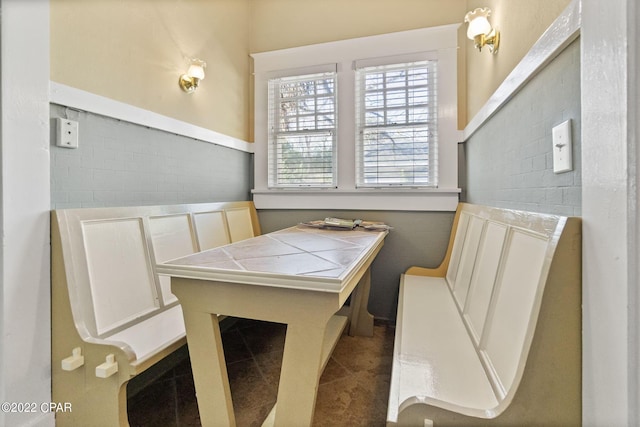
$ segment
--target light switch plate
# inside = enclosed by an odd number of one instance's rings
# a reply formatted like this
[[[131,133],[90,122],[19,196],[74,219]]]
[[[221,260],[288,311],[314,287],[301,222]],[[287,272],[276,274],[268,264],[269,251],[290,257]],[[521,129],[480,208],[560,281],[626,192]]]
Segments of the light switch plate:
[[[572,147],[571,124],[571,119],[570,119],[552,128],[553,154],[553,167],[554,173],[561,173],[573,170],[572,159]]]

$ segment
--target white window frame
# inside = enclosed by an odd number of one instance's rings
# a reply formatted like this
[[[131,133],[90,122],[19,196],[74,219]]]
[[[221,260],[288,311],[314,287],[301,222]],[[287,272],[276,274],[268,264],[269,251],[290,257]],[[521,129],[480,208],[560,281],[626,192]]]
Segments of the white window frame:
[[[280,119],[279,109],[280,103],[276,104],[277,100],[274,100],[274,105],[269,105],[269,117],[268,122],[269,142],[269,150],[268,154],[269,170],[268,176],[269,182],[268,187],[275,189],[291,188],[295,189],[306,188],[335,188],[337,184],[337,167],[336,163],[337,153],[336,146],[337,138],[336,134],[337,128],[338,113],[337,108],[337,76],[334,64],[333,66],[321,67],[313,72],[308,72],[291,76],[274,75],[269,77],[269,100],[272,97],[279,97],[279,83],[283,83],[282,79],[287,79],[288,77],[303,78],[314,77],[314,80],[330,78],[334,80],[333,88],[334,92],[333,96],[334,102],[333,110],[334,118],[334,128],[315,128],[316,122],[311,130],[310,128],[307,133],[311,135],[316,134],[329,133],[332,139],[331,156],[331,177],[332,179],[330,183],[305,183],[305,181],[289,183],[280,182],[278,177],[281,170],[278,166],[280,159],[279,152],[278,135],[284,135],[289,132],[280,129],[281,120]],[[316,110],[313,115],[317,118],[318,113]],[[299,130],[291,134],[300,132]]]
[[[359,61],[355,63],[356,85],[356,188],[438,188],[437,137],[437,58],[435,54],[424,54]],[[428,182],[422,182],[419,178],[411,182],[398,180],[399,176],[394,176],[395,180],[385,182],[384,173],[379,170],[375,173],[378,180],[374,183],[367,183],[365,177],[365,133],[380,130],[384,133],[397,131],[428,132],[431,127],[432,133],[424,142],[428,147]],[[418,66],[428,70],[427,83],[422,85],[429,97],[420,105],[413,105],[423,110],[425,118],[423,124],[408,117],[415,109],[411,107],[409,81],[406,86],[386,87],[387,82],[380,80],[378,89],[368,90],[365,86],[366,75],[392,73],[400,69],[414,69]],[[405,163],[412,174],[416,170],[415,151],[410,155],[394,159]],[[373,110],[367,110],[365,103],[366,94],[377,93],[379,105]],[[367,124],[367,111],[375,111],[377,118],[375,124]],[[390,95],[398,92],[404,95],[399,104],[396,96]],[[401,123],[389,122],[399,117],[393,111],[403,113],[399,116]],[[375,160],[376,169],[385,167],[381,161]],[[406,139],[400,144],[415,143],[414,139]],[[398,164],[394,160],[393,170],[397,173]]]
[[[255,184],[252,192],[257,209],[343,209],[386,210],[429,210],[452,211],[456,208],[460,191],[458,187],[458,144],[463,134],[458,130],[457,87],[457,44],[459,24],[448,25],[340,41],[253,54],[255,81],[255,102],[254,123],[255,143],[254,174]],[[438,58],[438,188],[356,188],[355,64],[364,61],[376,61],[380,64],[403,55],[408,56],[427,53]],[[338,99],[337,170],[337,187],[329,189],[307,188],[283,188],[273,189],[268,187],[268,81],[275,76],[310,74],[327,64],[337,70],[339,93]]]

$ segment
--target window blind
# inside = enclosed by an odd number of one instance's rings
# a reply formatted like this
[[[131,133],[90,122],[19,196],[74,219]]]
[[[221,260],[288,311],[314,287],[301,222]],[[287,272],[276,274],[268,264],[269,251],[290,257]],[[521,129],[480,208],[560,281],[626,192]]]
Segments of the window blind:
[[[336,87],[336,72],[320,73],[269,79],[269,106],[269,187],[275,188],[290,187],[336,187],[336,181]]]
[[[356,68],[356,171],[358,187],[378,187],[397,186],[420,187],[437,187],[437,60],[422,61]]]

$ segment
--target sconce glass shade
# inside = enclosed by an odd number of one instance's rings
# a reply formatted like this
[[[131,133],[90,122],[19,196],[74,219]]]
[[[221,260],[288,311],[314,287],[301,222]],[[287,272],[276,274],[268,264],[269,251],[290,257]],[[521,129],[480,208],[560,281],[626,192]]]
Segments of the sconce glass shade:
[[[465,14],[465,22],[468,23],[467,37],[474,41],[475,46],[480,52],[485,45],[488,45],[491,53],[496,53],[499,47],[500,33],[492,27],[488,19],[491,13],[490,8],[478,8]]]
[[[186,74],[181,75],[179,80],[179,84],[182,90],[188,93],[193,93],[197,88],[199,84],[199,81],[205,78],[204,68],[206,67],[206,62],[199,59],[192,59],[188,70]]]
[[[196,78],[201,80],[205,79],[204,66],[206,66],[203,61],[199,61],[198,63],[192,63],[189,68],[187,72],[187,76],[188,75],[191,77]]]
[[[489,17],[491,11],[486,8],[478,8],[473,11],[468,13],[465,17],[465,22],[469,22],[468,23],[467,37],[472,40],[477,36],[483,34],[487,36],[491,33],[492,29],[491,25],[488,20],[488,15]]]

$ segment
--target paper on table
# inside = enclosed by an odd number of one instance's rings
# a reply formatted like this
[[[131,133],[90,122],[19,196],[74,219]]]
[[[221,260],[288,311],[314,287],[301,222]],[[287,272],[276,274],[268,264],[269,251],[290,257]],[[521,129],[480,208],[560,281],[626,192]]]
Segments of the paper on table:
[[[314,228],[344,230],[351,230],[357,227],[359,227],[365,230],[374,231],[383,231],[392,229],[393,228],[381,222],[365,221],[359,219],[353,220],[344,219],[328,217],[323,220],[318,220],[300,223],[300,225]]]

